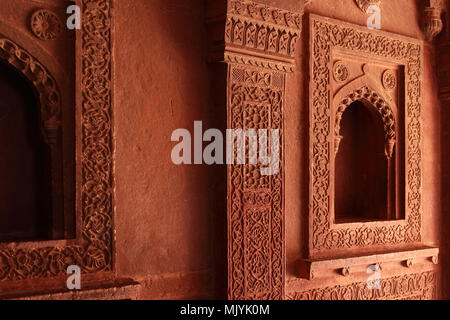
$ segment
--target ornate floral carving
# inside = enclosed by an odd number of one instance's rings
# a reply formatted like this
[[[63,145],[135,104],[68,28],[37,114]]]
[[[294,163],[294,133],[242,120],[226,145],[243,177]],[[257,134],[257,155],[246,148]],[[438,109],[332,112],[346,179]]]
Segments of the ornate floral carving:
[[[353,283],[349,285],[338,286],[314,289],[308,291],[291,293],[287,295],[287,299],[292,300],[433,300],[436,296],[436,274],[431,271],[422,273],[399,276],[381,280],[381,289],[377,290],[369,289],[366,282]]]
[[[340,61],[336,61],[334,65],[333,70],[334,79],[338,82],[344,82],[348,79],[350,74],[349,70],[347,66],[344,62]]]
[[[0,249],[0,280],[18,280],[51,277],[66,274],[67,266],[77,264],[86,272],[112,271],[113,219],[112,132],[111,121],[112,117],[111,34],[111,0],[82,0],[84,21],[81,36],[82,42],[80,55],[82,59],[81,76],[81,102],[79,107],[81,111],[79,144],[81,153],[79,166],[82,170],[79,177],[80,237],[76,245],[56,247],[18,249],[14,247]],[[0,54],[14,53],[29,61],[27,72],[33,77],[35,85],[44,85],[49,94],[45,99],[55,101],[55,92],[49,88],[56,88],[56,84],[40,64],[34,63],[35,59],[20,56],[23,52],[11,46],[8,41],[2,40],[3,45]]]
[[[397,78],[395,72],[391,70],[387,70],[383,72],[382,77],[382,83],[383,87],[387,90],[394,90],[397,84]]]
[[[284,237],[283,198],[283,146],[281,142],[280,148],[280,170],[278,174],[271,176],[263,176],[259,174],[261,165],[229,166],[228,188],[230,192],[228,203],[229,257],[229,298],[234,299],[282,299],[284,287]],[[279,129],[281,133],[281,141],[283,133],[283,107],[285,74],[252,67],[230,64],[229,101],[228,114],[229,128],[240,129]]]
[[[310,21],[311,47],[316,49],[312,51],[310,82],[311,99],[310,104],[310,134],[311,144],[310,163],[311,167],[310,192],[310,214],[309,247],[310,255],[329,250],[367,246],[395,244],[421,241],[421,178],[421,139],[421,106],[422,48],[419,42],[378,33],[354,26],[311,15]],[[336,228],[332,222],[330,207],[332,202],[331,193],[331,167],[332,141],[336,135],[331,121],[330,77],[331,73],[329,69],[333,48],[350,51],[354,53],[368,54],[393,61],[405,66],[406,80],[406,136],[406,160],[407,164],[406,185],[406,220],[386,225],[367,225],[355,227],[344,227]]]
[[[212,26],[209,29],[222,28],[224,23],[225,31],[224,35],[211,34],[211,41],[210,54],[212,60],[222,59],[225,53],[224,61],[233,62],[268,68],[275,70],[291,72],[294,64],[296,44],[301,32],[302,14],[292,12],[270,7],[245,0],[233,0],[228,2],[228,10],[225,17],[225,21],[214,18],[207,22],[210,24],[220,24],[220,27]]]
[[[381,0],[355,0],[356,3],[361,10],[365,13],[367,13],[367,9],[372,5],[376,5],[380,6],[381,4]]]
[[[61,102],[59,90],[56,81],[46,68],[29,53],[18,45],[9,39],[0,37],[0,59],[7,61],[24,75],[35,87],[39,95],[40,104],[41,108],[40,112],[42,136],[50,145],[55,142],[57,132],[61,122]]]
[[[60,20],[57,15],[52,12],[48,10],[41,9],[33,13],[30,23],[33,34],[38,38],[42,40],[54,40],[58,37],[62,30],[63,26]]]

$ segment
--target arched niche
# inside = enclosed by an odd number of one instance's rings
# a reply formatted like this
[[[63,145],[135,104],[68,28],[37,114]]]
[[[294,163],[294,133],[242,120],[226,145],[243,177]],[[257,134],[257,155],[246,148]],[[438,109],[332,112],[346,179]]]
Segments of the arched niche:
[[[0,242],[43,240],[59,239],[64,233],[64,215],[61,209],[63,205],[62,183],[61,98],[59,90],[55,79],[42,64],[24,49],[8,38],[0,37],[0,89],[2,96],[0,111],[3,115],[4,124],[0,130],[0,147],[4,153],[0,162],[0,173],[4,178],[4,183],[0,190],[0,196],[3,200],[0,209]]]
[[[398,163],[395,150],[397,139],[396,117],[393,110],[382,96],[367,86],[363,86],[347,94],[339,101],[334,118],[334,215],[336,223],[395,220],[400,214],[397,204],[400,200],[397,194],[397,180]]]

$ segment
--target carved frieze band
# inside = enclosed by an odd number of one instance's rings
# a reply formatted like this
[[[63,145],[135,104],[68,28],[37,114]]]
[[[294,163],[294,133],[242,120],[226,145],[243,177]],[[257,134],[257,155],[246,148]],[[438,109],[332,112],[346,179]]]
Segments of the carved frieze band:
[[[394,277],[380,280],[381,289],[372,289],[368,287],[366,282],[362,282],[346,285],[314,289],[309,291],[292,293],[287,295],[287,299],[292,300],[431,300],[436,299],[436,273],[431,271],[422,273]]]
[[[310,162],[311,167],[310,204],[310,253],[322,250],[342,249],[375,245],[396,244],[410,242],[421,242],[421,211],[422,205],[421,188],[422,184],[421,171],[421,143],[422,139],[421,126],[421,110],[422,46],[417,42],[388,36],[383,33],[374,33],[357,27],[312,15],[310,19],[311,46],[310,119],[310,137],[311,141]],[[406,202],[406,221],[384,226],[364,226],[349,228],[336,228],[332,225],[331,198],[331,168],[333,141],[335,137],[331,114],[332,110],[330,95],[331,71],[332,49],[348,50],[355,54],[369,55],[394,61],[405,66],[406,82],[405,102],[406,128]]]
[[[228,254],[229,282],[229,299],[283,299],[285,266],[284,247],[284,215],[283,202],[284,192],[283,175],[284,169],[283,142],[283,112],[285,81],[285,73],[244,66],[237,64],[229,64],[228,121],[228,128],[245,130],[252,129],[280,129],[280,169],[277,174],[269,176],[260,175],[261,165],[230,165],[228,171],[228,232],[229,250]]]
[[[86,272],[107,271],[112,270],[113,220],[112,131],[112,116],[111,31],[111,0],[82,0],[83,23],[80,32],[82,45],[80,54],[81,58],[81,104],[77,107],[81,108],[81,134],[80,144],[81,153],[79,166],[81,170],[79,197],[81,213],[79,229],[80,234],[79,245],[30,249],[9,248],[0,250],[0,280],[18,280],[51,277],[66,274],[68,265],[78,265]],[[3,40],[1,54],[10,53],[13,61],[19,56],[24,59],[22,66],[25,74],[29,73],[35,85],[41,85],[48,89],[45,100],[56,101],[56,84],[41,65],[33,62],[33,58],[25,56],[21,50],[3,49],[10,44]]]
[[[227,3],[227,12],[224,23],[224,34],[219,38],[211,42],[215,44],[210,48],[212,56],[218,55],[220,58],[216,57],[212,59],[222,59],[225,46],[225,61],[264,67],[278,71],[292,72],[294,63],[296,44],[300,36],[302,20],[302,14],[274,8],[256,3],[252,1],[242,0],[229,0]],[[218,23],[214,19],[213,23]]]

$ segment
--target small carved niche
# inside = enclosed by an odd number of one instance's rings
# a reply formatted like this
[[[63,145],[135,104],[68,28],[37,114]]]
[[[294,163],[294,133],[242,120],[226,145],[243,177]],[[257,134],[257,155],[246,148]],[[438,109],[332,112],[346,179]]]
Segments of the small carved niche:
[[[395,190],[395,156],[393,140],[385,136],[383,119],[377,109],[366,100],[357,100],[348,106],[343,113],[340,125],[340,136],[336,138],[335,173],[335,222],[340,223],[390,220],[395,216]]]

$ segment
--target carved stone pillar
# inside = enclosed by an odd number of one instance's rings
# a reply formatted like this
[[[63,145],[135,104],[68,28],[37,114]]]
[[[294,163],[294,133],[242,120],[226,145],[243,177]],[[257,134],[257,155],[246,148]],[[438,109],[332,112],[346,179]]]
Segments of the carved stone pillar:
[[[226,109],[226,121],[228,129],[265,129],[269,130],[278,129],[280,134],[279,169],[274,175],[262,175],[261,171],[262,165],[228,165],[227,177],[228,273],[228,298],[233,299],[284,299],[285,261],[284,180],[284,143],[283,112],[286,90],[285,83],[287,73],[293,72],[296,44],[301,32],[302,12],[292,12],[242,0],[212,0],[208,2],[207,18],[210,46],[210,62],[224,62],[222,73],[214,74],[214,83],[223,83],[214,90],[224,90],[227,94],[215,91],[214,97],[222,97],[222,101],[215,104],[220,108]]]

